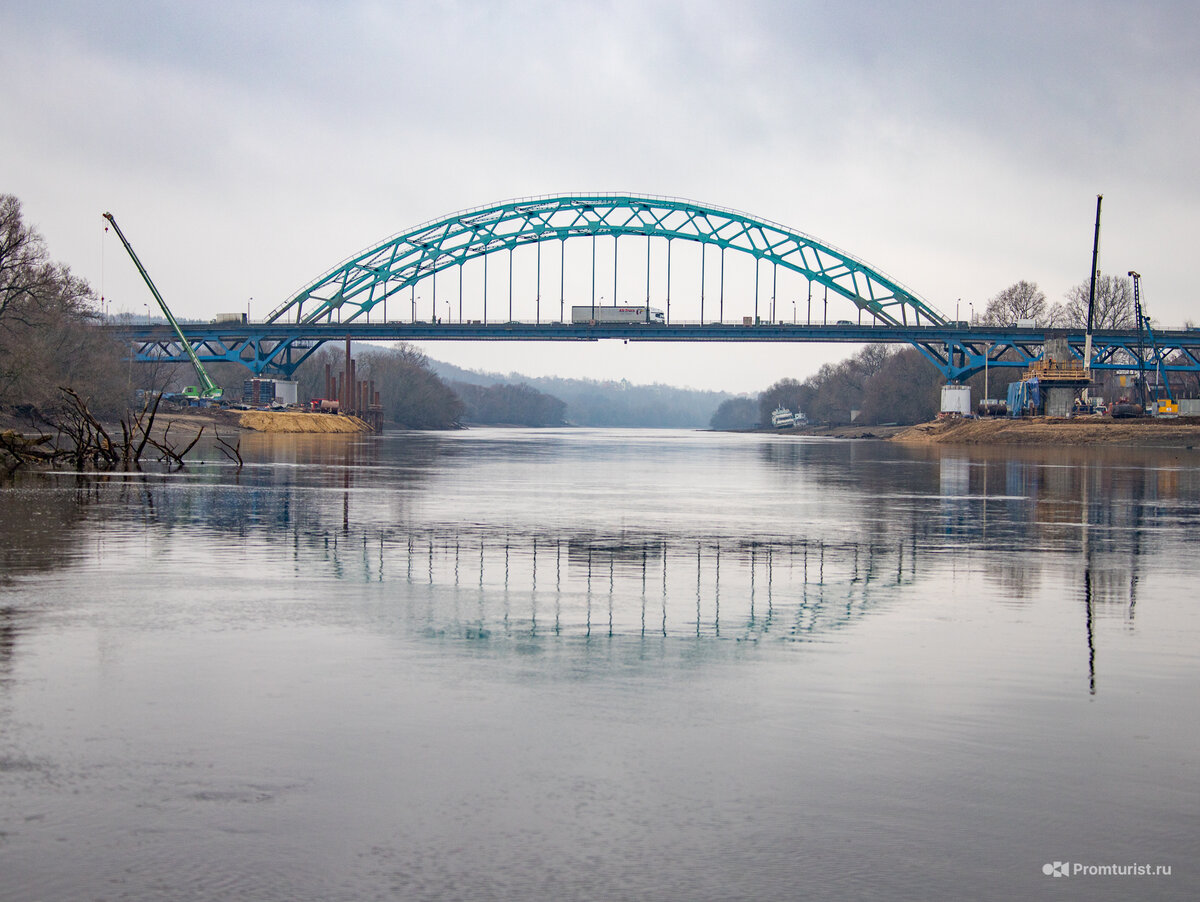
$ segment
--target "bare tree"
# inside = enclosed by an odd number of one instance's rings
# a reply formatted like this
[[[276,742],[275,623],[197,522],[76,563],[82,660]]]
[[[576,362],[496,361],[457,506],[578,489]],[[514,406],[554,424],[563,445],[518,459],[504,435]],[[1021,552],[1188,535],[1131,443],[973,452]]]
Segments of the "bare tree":
[[[894,353],[886,344],[868,345],[851,357],[838,363],[825,363],[817,373],[801,383],[791,379],[781,380],[770,387],[759,396],[760,419],[765,423],[770,422],[771,411],[777,406],[783,406],[795,411],[804,411],[812,421],[824,423],[845,423],[850,421],[851,411],[862,407],[868,381],[886,366]]]
[[[982,321],[984,325],[1003,326],[1011,325],[1023,320],[1041,320],[1046,313],[1047,301],[1045,294],[1040,290],[1035,282],[1022,280],[1005,288],[989,300]]]
[[[46,296],[53,290],[55,272],[48,260],[43,238],[23,221],[20,200],[11,194],[1,194],[0,199],[0,328],[11,329],[14,322],[26,323],[34,312],[44,305]]]
[[[92,410],[109,418],[124,410],[128,368],[120,361],[124,355],[113,340],[97,329],[93,294],[86,281],[73,275],[67,266],[49,261],[43,238],[22,219],[21,203],[15,196],[0,194],[0,404],[55,405],[59,400],[58,385],[74,385],[92,400]]]
[[[1128,278],[1109,275],[1102,275],[1097,278],[1093,314],[1093,328],[1097,330],[1116,329],[1129,329],[1135,327],[1135,320],[1131,282]],[[1052,317],[1052,325],[1067,327],[1086,328],[1090,285],[1087,279],[1068,290],[1065,296],[1066,305],[1055,305]]]

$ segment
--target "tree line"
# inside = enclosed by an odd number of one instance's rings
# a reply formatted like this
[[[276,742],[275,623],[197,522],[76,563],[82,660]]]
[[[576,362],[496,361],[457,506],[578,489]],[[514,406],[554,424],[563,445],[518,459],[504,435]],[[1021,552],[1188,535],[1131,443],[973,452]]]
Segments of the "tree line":
[[[439,361],[430,361],[436,371],[457,387],[460,383],[487,387],[524,385],[565,403],[563,419],[573,425],[595,427],[703,428],[708,423],[716,405],[730,396],[728,392],[692,389],[660,384],[633,384],[625,380],[605,380],[553,377],[527,377],[517,374],[479,373]]]
[[[87,282],[71,273],[67,265],[51,260],[42,235],[24,220],[20,200],[11,194],[0,194],[0,408],[25,411],[62,409],[68,403],[60,388],[75,388],[97,415],[112,417],[124,412],[131,379],[124,347],[101,332],[95,296]]]

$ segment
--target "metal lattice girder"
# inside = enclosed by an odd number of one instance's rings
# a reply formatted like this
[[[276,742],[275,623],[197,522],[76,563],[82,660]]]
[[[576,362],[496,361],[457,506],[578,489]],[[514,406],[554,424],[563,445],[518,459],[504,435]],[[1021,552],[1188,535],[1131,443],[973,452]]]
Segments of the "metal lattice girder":
[[[1072,354],[1083,363],[1086,339],[1080,330],[1065,331],[1040,328],[1005,328],[986,327],[962,329],[957,335],[951,334],[932,341],[911,341],[950,381],[962,381],[983,371],[987,367],[1027,368],[1033,363],[1042,359],[1044,340],[1055,335],[1066,339]],[[1155,351],[1141,349],[1137,330],[1105,330],[1093,334],[1092,359],[1088,365],[1091,370],[1129,370],[1138,368],[1138,356],[1142,355],[1145,365],[1166,373],[1200,373],[1200,331],[1166,331],[1156,335],[1157,343]]]
[[[942,372],[947,381],[963,381],[987,368],[1007,367],[1025,369],[1042,356],[1041,342],[1000,337],[979,339],[966,334],[960,337],[937,342],[923,341],[912,341],[913,345]]]
[[[964,380],[988,367],[1025,368],[1042,357],[1044,342],[1051,337],[1064,337],[1075,356],[1082,360],[1085,338],[1081,331],[1015,327],[853,325],[766,324],[669,324],[476,323],[368,322],[364,319],[351,323],[180,324],[196,353],[204,363],[223,361],[243,364],[256,373],[292,374],[298,364],[325,342],[350,338],[357,341],[593,341],[608,339],[642,342],[738,342],[903,343],[915,346],[950,380]],[[187,356],[167,325],[113,325],[107,330],[134,344],[136,360],[187,363]],[[1200,373],[1200,330],[1175,330],[1155,334],[1163,362],[1149,364],[1169,373]],[[1095,332],[1091,368],[1097,370],[1137,369],[1138,330]]]
[[[534,243],[600,235],[619,236],[631,235],[691,241],[744,253],[802,275],[846,298],[880,323],[895,325],[940,325],[946,320],[926,302],[884,274],[840,250],[797,231],[732,210],[674,198],[599,193],[538,197],[511,201],[460,212],[401,233],[343,262],[273,311],[266,321],[295,323],[350,322],[423,279],[476,258]]]

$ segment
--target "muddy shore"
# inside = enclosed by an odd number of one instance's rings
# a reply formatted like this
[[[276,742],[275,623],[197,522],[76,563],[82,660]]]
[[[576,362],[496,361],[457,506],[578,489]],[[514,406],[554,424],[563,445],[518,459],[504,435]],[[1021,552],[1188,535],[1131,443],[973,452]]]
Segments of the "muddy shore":
[[[1125,446],[1179,448],[1200,448],[1200,417],[1156,418],[1117,420],[1100,417],[1082,417],[1067,419],[1039,417],[1016,419],[949,419],[916,425],[899,431],[891,440],[908,444],[1012,445],[1033,446],[1067,445],[1076,446]]]
[[[889,439],[905,431],[911,427],[890,425],[882,426],[825,426],[810,425],[786,429],[766,429],[754,430],[763,434],[771,434],[848,439]]]
[[[155,418],[154,433],[159,434],[170,425],[174,435],[205,428],[207,433],[233,434],[253,432],[321,434],[371,432],[370,426],[357,417],[310,413],[298,411],[242,411],[218,408],[187,408],[180,410],[160,408]],[[44,425],[31,424],[29,419],[8,415],[0,415],[0,430],[10,429],[23,434],[45,433],[49,431]],[[120,437],[120,424],[105,424],[115,436]]]

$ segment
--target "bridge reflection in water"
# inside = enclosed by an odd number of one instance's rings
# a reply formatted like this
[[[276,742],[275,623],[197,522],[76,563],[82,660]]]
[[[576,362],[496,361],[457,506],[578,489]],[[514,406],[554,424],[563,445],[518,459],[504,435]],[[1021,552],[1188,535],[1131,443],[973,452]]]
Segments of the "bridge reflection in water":
[[[538,535],[487,530],[459,531],[430,528],[394,535],[366,535],[354,540],[330,532],[323,541],[323,560],[339,578],[405,584],[400,600],[406,617],[433,634],[480,638],[548,635],[589,637],[626,635],[710,637],[753,641],[770,636],[797,640],[812,639],[845,626],[890,597],[893,590],[916,581],[916,553],[902,544],[744,541],[659,535]]]
[[[663,638],[729,642],[828,640],[870,612],[940,597],[968,612],[980,597],[1014,609],[1046,598],[1072,609],[1091,686],[1106,645],[1103,622],[1133,630],[1141,596],[1152,599],[1161,560],[1174,560],[1200,533],[1191,500],[1200,492],[1200,472],[1169,451],[905,449],[897,446],[643,436],[637,452],[588,436],[488,435],[273,445],[270,457],[235,475],[226,466],[196,465],[185,474],[37,475],[43,490],[8,493],[8,530],[0,528],[0,581],[63,568],[127,558],[129,568],[168,568],[177,584],[205,584],[204,604],[238,619],[253,605],[311,617],[315,598],[325,598],[324,617],[371,616],[382,633],[406,633],[454,642],[464,650],[550,648],[554,639]],[[626,489],[625,502],[605,513],[599,495],[583,492],[576,503],[528,498],[497,488],[507,484],[552,487],[562,473],[595,472],[595,485],[611,487],[605,467],[650,452],[672,462]],[[0,671],[42,609],[0,611]],[[670,511],[632,503],[637,490],[669,477],[678,488]],[[737,493],[722,493],[707,478],[713,467],[741,472]],[[692,440],[721,451],[686,455],[677,446]],[[153,565],[142,562],[148,535],[156,537]],[[673,645],[684,655],[696,642]]]

